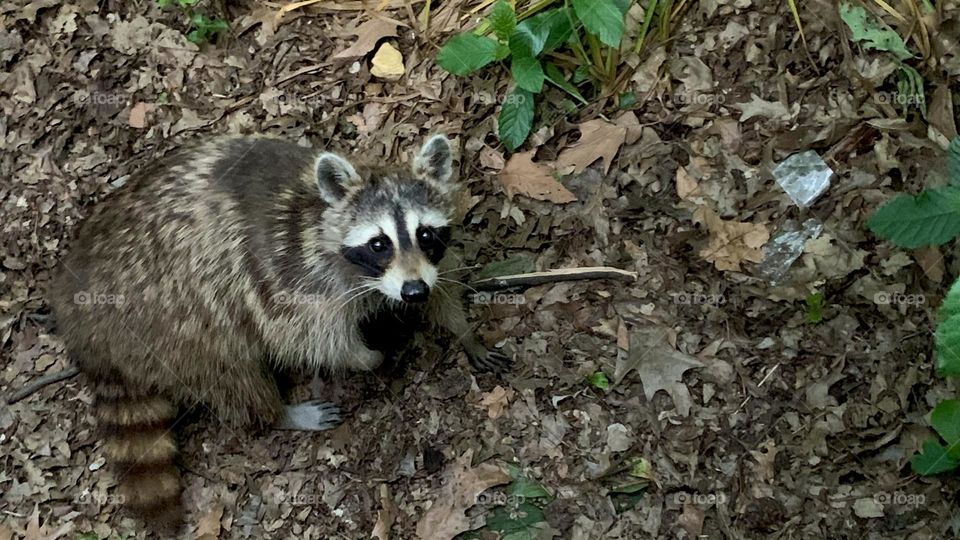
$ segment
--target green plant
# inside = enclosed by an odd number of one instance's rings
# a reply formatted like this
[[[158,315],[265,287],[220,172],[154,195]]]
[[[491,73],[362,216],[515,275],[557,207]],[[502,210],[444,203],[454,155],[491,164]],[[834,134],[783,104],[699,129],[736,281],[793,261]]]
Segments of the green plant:
[[[545,83],[549,83],[562,90],[584,105],[588,104],[579,87],[588,86],[598,95],[611,95],[616,91],[620,44],[624,31],[624,19],[631,0],[551,0],[535,2],[520,16],[506,0],[499,0],[492,8],[485,22],[474,31],[458,34],[446,42],[436,58],[439,66],[454,75],[467,75],[495,62],[508,61],[514,86],[503,102],[498,121],[498,133],[501,140],[511,152],[520,147],[531,131],[535,114],[534,96],[542,92]],[[483,35],[492,30],[493,36]]]
[[[494,508],[490,514],[486,516],[485,523],[481,528],[458,535],[456,540],[477,540],[490,537],[494,534],[499,538],[506,540],[527,540],[537,537],[537,532],[542,529],[546,521],[543,508],[552,498],[543,486],[536,481],[526,478],[518,466],[506,463],[505,469],[514,481],[506,489],[503,504]]]
[[[823,319],[823,309],[825,306],[825,299],[822,293],[815,293],[807,296],[805,300],[806,310],[805,314],[807,322],[813,324],[820,323]]]
[[[901,195],[877,209],[868,221],[868,226],[875,234],[901,247],[911,248],[945,243],[960,235],[960,137],[953,139],[947,153],[948,186],[926,189],[917,196]],[[960,469],[960,399],[941,401],[931,413],[930,424],[942,440],[930,439],[924,443],[921,452],[912,458],[911,464],[913,471],[924,476]],[[952,286],[941,306],[935,340],[939,374],[943,376],[960,377],[960,278]]]
[[[880,207],[868,220],[868,226],[873,233],[901,247],[914,248],[930,245],[939,245],[948,242],[960,234],[960,136],[952,141],[947,153],[947,170],[948,182],[946,186],[926,189],[916,196],[902,194]]]
[[[921,475],[931,475],[960,469],[960,399],[941,401],[932,411],[930,421],[931,425],[945,444],[936,439],[927,440],[923,445],[922,452],[914,456],[911,461],[912,470]],[[936,331],[936,349],[938,361],[938,374],[945,376],[960,377],[960,280],[956,280],[940,308],[939,317],[940,321]]]
[[[229,26],[226,21],[220,18],[210,18],[203,14],[193,11],[199,0],[156,0],[158,7],[163,8],[173,5],[177,5],[181,11],[187,18],[191,26],[191,30],[187,33],[187,39],[192,42],[199,45],[208,42],[213,41],[219,34],[224,33],[229,30]]]

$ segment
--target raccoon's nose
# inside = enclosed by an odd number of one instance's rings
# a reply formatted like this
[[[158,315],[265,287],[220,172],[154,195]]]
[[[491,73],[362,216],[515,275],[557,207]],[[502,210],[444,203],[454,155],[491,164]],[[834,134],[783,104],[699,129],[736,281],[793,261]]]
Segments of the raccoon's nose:
[[[407,281],[403,283],[401,290],[401,297],[403,301],[411,303],[418,303],[426,301],[429,295],[429,286],[422,280],[417,280],[413,281]]]

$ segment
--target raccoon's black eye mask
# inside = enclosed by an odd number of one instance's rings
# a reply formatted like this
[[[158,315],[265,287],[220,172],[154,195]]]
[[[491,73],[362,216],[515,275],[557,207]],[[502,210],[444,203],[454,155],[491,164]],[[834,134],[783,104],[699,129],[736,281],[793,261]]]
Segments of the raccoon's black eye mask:
[[[417,242],[419,247],[426,257],[433,265],[437,265],[443,257],[451,237],[451,231],[450,227],[441,227],[437,228],[429,227],[420,227],[417,231]]]
[[[359,267],[368,277],[379,277],[383,275],[394,253],[394,247],[388,236],[382,234],[368,241],[364,246],[346,247],[341,250],[342,256],[348,261]]]

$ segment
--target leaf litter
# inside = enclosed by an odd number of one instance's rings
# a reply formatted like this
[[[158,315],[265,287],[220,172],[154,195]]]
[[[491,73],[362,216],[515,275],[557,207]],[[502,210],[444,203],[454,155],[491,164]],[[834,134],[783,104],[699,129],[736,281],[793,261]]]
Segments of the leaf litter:
[[[196,536],[233,538],[277,536],[411,538],[419,531],[445,538],[487,523],[522,526],[546,538],[631,538],[688,535],[752,537],[951,537],[957,535],[956,478],[906,476],[911,456],[932,433],[926,418],[931,404],[956,394],[933,374],[930,336],[945,277],[956,273],[953,252],[924,249],[903,256],[865,231],[869,213],[896,192],[940,184],[931,165],[953,130],[960,57],[954,38],[960,15],[955,0],[944,4],[941,18],[922,18],[935,69],[920,69],[928,87],[930,132],[919,116],[907,120],[883,98],[896,88],[897,61],[882,56],[901,47],[887,32],[912,32],[881,9],[865,17],[798,5],[810,56],[803,53],[789,9],[757,2],[701,2],[680,19],[669,46],[649,45],[644,57],[627,57],[636,102],[625,115],[557,115],[566,94],[548,87],[530,144],[514,154],[495,143],[493,119],[509,86],[502,74],[455,78],[436,69],[431,43],[462,30],[476,4],[308,2],[280,11],[272,5],[228,5],[223,16],[237,32],[224,42],[199,47],[185,39],[183,20],[148,5],[38,1],[0,6],[0,134],[0,164],[11,173],[0,187],[0,300],[1,394],[69,364],[47,316],[43,287],[85,215],[129,176],[185,139],[224,133],[264,133],[381,161],[409,158],[411,146],[433,130],[454,135],[461,149],[460,174],[466,184],[464,232],[455,250],[460,267],[523,259],[526,270],[608,265],[638,272],[637,283],[575,282],[510,291],[509,301],[470,304],[483,339],[517,356],[519,370],[500,379],[470,373],[462,356],[431,336],[400,373],[348,374],[298,388],[300,396],[337,400],[353,412],[343,426],[322,436],[229,432],[207,417],[183,426],[187,520]],[[144,536],[110,496],[115,486],[106,471],[84,380],[77,377],[0,410],[0,441],[6,458],[0,477],[0,538]],[[798,209],[767,173],[791,154],[815,150],[837,174],[830,186],[808,209]],[[815,216],[824,232],[807,242],[778,285],[751,277],[772,232]],[[550,494],[511,514],[505,468],[515,463]],[[607,479],[619,478],[626,461],[644,460],[650,478],[626,504],[614,506]],[[803,299],[816,290],[826,299],[821,323],[808,323]],[[373,73],[377,50],[396,50],[386,76]],[[910,305],[876,301],[904,292],[925,300]],[[844,19],[865,31],[846,35]]]

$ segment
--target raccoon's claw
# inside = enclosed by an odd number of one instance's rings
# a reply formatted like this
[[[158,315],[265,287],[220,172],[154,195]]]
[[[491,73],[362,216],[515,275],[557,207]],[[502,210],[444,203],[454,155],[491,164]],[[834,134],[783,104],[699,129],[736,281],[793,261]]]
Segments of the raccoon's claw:
[[[484,350],[481,354],[469,357],[470,362],[474,369],[487,372],[500,373],[506,372],[511,370],[514,361],[506,355],[497,351],[492,351]]]
[[[340,408],[334,404],[317,400],[313,400],[298,404],[287,406],[284,420],[278,425],[278,429],[285,429],[305,431],[322,431],[337,427],[342,422],[342,413]]]

